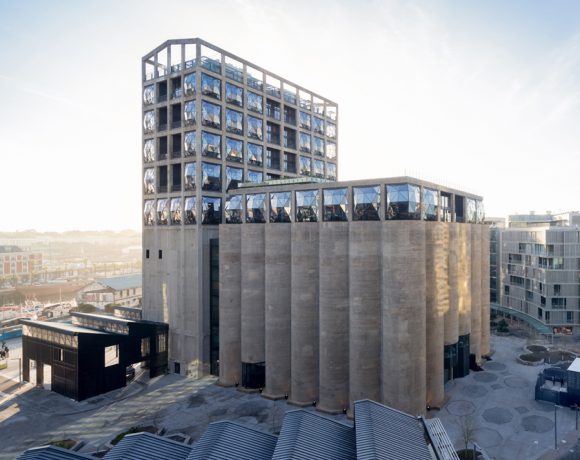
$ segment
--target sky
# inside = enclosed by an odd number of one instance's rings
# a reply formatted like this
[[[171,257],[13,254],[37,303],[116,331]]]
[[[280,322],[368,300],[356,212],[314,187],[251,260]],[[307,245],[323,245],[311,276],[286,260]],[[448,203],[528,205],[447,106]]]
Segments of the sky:
[[[515,213],[580,210],[580,2],[559,0],[420,1],[372,0],[214,0],[210,1],[186,0],[0,1],[0,231],[35,229],[40,231],[141,229],[141,57],[168,39],[199,37],[339,103],[339,181],[409,175],[483,195],[487,216],[504,216]]]

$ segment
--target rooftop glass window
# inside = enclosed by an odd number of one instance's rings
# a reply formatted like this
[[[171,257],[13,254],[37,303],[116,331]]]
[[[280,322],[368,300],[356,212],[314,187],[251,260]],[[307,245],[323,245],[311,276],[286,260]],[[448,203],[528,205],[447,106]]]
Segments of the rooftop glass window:
[[[324,101],[319,98],[315,96],[313,96],[313,109],[314,113],[321,115],[324,115]]]
[[[242,220],[243,214],[242,195],[235,195],[227,198],[225,204],[225,220],[226,224],[240,224],[244,221]]]
[[[341,188],[339,189],[323,189],[323,221],[347,221],[348,193],[348,188]]]
[[[280,151],[275,149],[267,148],[266,155],[266,166],[271,169],[275,169],[280,170]]]
[[[258,171],[247,170],[247,182],[254,183],[259,183],[263,182],[263,173]]]
[[[196,224],[196,197],[193,196],[189,197],[185,197],[184,207],[185,215],[185,225],[191,225]]]
[[[196,102],[193,100],[185,103],[184,108],[184,122],[185,126],[189,126],[197,124],[196,123]]]
[[[324,156],[324,140],[321,138],[314,136],[313,139],[313,144],[312,153],[315,155],[320,156]]]
[[[452,220],[451,198],[450,194],[442,192],[440,197],[441,203],[441,212],[442,210],[441,220],[445,222],[451,222]]]
[[[149,85],[144,88],[143,93],[143,101],[145,105],[150,105],[154,103],[155,101],[155,86],[153,85]]]
[[[227,160],[236,162],[243,163],[243,141],[226,137],[226,150]]]
[[[353,187],[353,220],[357,221],[380,220],[379,212],[380,208],[380,186],[371,186],[367,187]]]
[[[243,108],[243,89],[235,85],[226,82],[226,102]]]
[[[321,118],[314,116],[313,119],[313,129],[316,133],[324,135],[325,132],[324,127],[324,120]]]
[[[270,99],[266,99],[266,115],[269,117],[279,121],[281,120],[281,116],[280,103],[277,102]]]
[[[289,128],[285,127],[284,130],[284,147],[292,149],[296,149],[296,130]]]
[[[259,113],[263,113],[263,98],[262,96],[249,91],[247,93],[247,107],[249,111],[253,111]]]
[[[169,209],[169,199],[159,199],[157,203],[157,225],[167,225],[169,217],[170,210]]]
[[[221,129],[221,106],[217,105],[204,101],[202,101],[202,125],[210,127],[217,129]]]
[[[217,164],[202,162],[202,190],[220,192],[221,190],[221,166]]]
[[[280,89],[281,87],[280,80],[276,79],[276,78],[269,75],[266,75],[266,93],[272,96],[279,98],[281,97],[281,93]]]
[[[210,48],[204,45],[201,45],[201,66],[215,73],[221,74],[221,53]]]
[[[248,65],[246,69],[247,81],[247,85],[261,91],[263,90],[263,76],[262,72]]]
[[[178,225],[182,223],[182,201],[181,197],[171,198],[171,205],[170,209],[171,215],[171,225]]]
[[[248,115],[248,134],[247,132],[248,137],[259,140],[263,140],[263,124],[262,120]]]
[[[297,104],[297,92],[296,88],[291,85],[284,83],[283,88],[284,86],[284,101],[287,103],[295,105]]]
[[[479,223],[483,223],[485,219],[485,211],[483,201],[477,200],[476,202],[476,206],[477,222]]]
[[[217,225],[221,223],[221,198],[204,196],[202,198],[202,214],[203,212],[202,223],[204,225]]]
[[[185,190],[195,190],[196,186],[196,163],[186,163],[184,171],[184,184]]]
[[[332,105],[326,107],[326,113],[325,111],[327,118],[328,118],[334,121],[337,119],[337,107]]]
[[[225,69],[226,77],[239,82],[243,84],[243,64],[236,60],[228,56],[225,56]]]
[[[333,139],[336,138],[336,125],[332,123],[328,122],[326,124],[326,136]]]
[[[226,130],[231,133],[241,135],[243,134],[243,113],[230,109],[226,109]]]
[[[327,142],[326,147],[326,157],[329,159],[336,159],[337,155],[337,150],[336,143],[332,142]]]
[[[423,207],[422,205],[423,213],[423,219],[429,221],[436,221],[438,212],[438,192],[439,191],[427,188],[423,188]]]
[[[156,179],[155,170],[154,168],[150,168],[145,170],[144,179],[144,193],[147,194],[153,194],[155,193],[156,183]]]
[[[196,153],[196,132],[194,131],[189,131],[191,132],[186,132],[184,138],[184,144],[185,156],[194,156]]]
[[[202,72],[201,85],[202,94],[216,99],[221,99],[221,81],[218,79],[203,73]]]
[[[395,184],[391,185],[386,185],[387,200],[386,205],[386,214],[385,216],[387,220],[417,220],[421,218],[420,207],[420,187],[412,184]]]
[[[311,170],[311,161],[310,157],[300,156],[300,165],[299,174],[305,176],[310,176],[312,171]]]
[[[229,190],[233,188],[237,188],[238,184],[243,181],[243,169],[226,166],[226,190]]]
[[[146,200],[144,203],[144,209],[143,213],[144,221],[144,225],[149,226],[154,225],[155,223],[156,217],[156,213],[155,200]]]
[[[305,191],[296,191],[296,222],[318,222],[318,190],[307,190]]]
[[[263,162],[263,146],[251,143],[247,143],[248,151],[248,164],[256,166],[262,166]]]
[[[288,152],[284,152],[284,170],[287,172],[295,174],[296,172],[296,155],[292,153]]]
[[[336,164],[332,163],[327,163],[326,165],[327,179],[336,181],[335,180],[337,179]]]
[[[311,128],[311,115],[301,111],[299,113],[299,124],[301,128],[310,130]]]
[[[273,144],[280,145],[280,126],[274,123],[267,122],[267,142]]]
[[[300,132],[299,135],[299,150],[302,152],[310,153],[311,151],[311,137],[310,135],[306,133]]]
[[[315,159],[313,162],[313,174],[312,174],[314,177],[323,178],[325,177],[324,172],[324,161]]]
[[[303,109],[309,110],[311,109],[311,105],[312,97],[308,92],[301,90],[299,90],[299,99],[300,107],[305,108]]]
[[[291,213],[291,192],[274,192],[270,194],[270,222],[274,223],[287,222],[291,221],[290,217]]]
[[[155,161],[155,140],[153,139],[149,139],[145,141],[143,150],[144,160],[146,162],[150,162]]]
[[[476,202],[475,200],[470,198],[466,198],[467,217],[466,222],[469,223],[476,223],[477,221],[477,213]]]
[[[195,72],[187,75],[185,75],[184,80],[183,86],[184,90],[184,94],[187,98],[188,97],[195,95],[196,80],[196,76]]]
[[[145,134],[146,133],[150,133],[154,132],[155,128],[156,119],[155,118],[155,112],[153,111],[148,111],[144,113],[144,118],[143,125]]]
[[[221,137],[222,136],[206,132],[202,132],[202,154],[205,156],[217,158],[221,158]]]
[[[246,195],[246,223],[266,223],[266,193],[260,193],[258,194],[250,194]]]

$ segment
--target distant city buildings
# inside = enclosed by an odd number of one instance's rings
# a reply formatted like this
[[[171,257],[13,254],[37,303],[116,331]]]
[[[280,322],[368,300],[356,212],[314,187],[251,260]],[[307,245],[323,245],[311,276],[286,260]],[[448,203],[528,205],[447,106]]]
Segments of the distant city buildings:
[[[39,252],[24,251],[21,247],[12,245],[0,245],[0,278],[6,278],[11,276],[32,275],[40,273],[42,269],[42,254]]]

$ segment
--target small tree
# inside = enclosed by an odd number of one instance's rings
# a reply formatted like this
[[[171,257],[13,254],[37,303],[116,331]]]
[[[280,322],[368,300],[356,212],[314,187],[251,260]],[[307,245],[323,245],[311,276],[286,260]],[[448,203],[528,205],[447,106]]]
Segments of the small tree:
[[[509,331],[509,329],[507,321],[504,319],[502,319],[498,324],[498,326],[497,331],[503,333],[508,333]]]
[[[477,419],[472,415],[464,415],[466,416],[461,416],[456,419],[456,423],[460,431],[460,435],[465,447],[465,451],[467,452],[469,448],[469,443],[472,443],[475,439],[475,433],[479,427]]]

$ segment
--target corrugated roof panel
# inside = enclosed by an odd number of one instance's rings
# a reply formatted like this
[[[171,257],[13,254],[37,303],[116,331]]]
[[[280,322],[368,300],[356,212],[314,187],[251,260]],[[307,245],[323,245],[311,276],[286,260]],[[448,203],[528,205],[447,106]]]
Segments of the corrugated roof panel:
[[[191,447],[187,445],[162,437],[145,432],[127,435],[110,451],[104,457],[105,460],[164,460],[170,459],[175,460],[185,460],[191,451]]]
[[[43,446],[30,449],[25,452],[16,459],[19,460],[79,460],[94,459],[94,457],[82,454],[58,447],[52,446]]]
[[[115,290],[121,290],[125,289],[141,287],[142,285],[142,274],[132,275],[116,277],[106,278],[97,279],[96,282],[111,288]]]
[[[441,422],[437,417],[433,419],[425,419],[424,422],[433,444],[435,450],[442,460],[460,460],[454,446]]]
[[[406,460],[410,459],[419,460],[432,460],[425,436],[425,431],[420,421],[415,417],[369,400],[356,401],[355,403],[356,448],[358,460],[372,460],[379,459]]]
[[[312,459],[323,460],[356,460],[356,449],[354,428],[344,424],[304,410],[297,410],[286,413],[272,460],[308,460]]]
[[[212,422],[205,433],[193,447],[190,455],[186,460],[270,460],[274,451],[276,445],[277,437],[273,435],[252,429],[242,425],[229,421]]]

